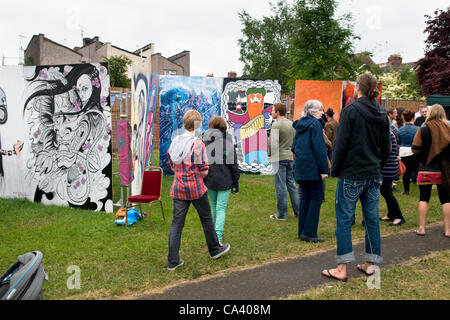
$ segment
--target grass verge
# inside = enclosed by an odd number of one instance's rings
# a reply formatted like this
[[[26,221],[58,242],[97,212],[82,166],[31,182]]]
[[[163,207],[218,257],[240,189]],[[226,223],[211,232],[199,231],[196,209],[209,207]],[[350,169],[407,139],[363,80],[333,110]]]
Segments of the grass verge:
[[[183,232],[180,255],[185,262],[184,266],[174,272],[167,272],[168,235],[172,216],[172,202],[169,192],[173,177],[163,177],[163,201],[166,218],[164,222],[159,208],[152,212],[152,226],[148,229],[147,221],[140,221],[131,227],[115,226],[113,214],[54,206],[48,206],[23,200],[11,199],[0,199],[0,270],[5,270],[23,253],[39,249],[44,255],[43,264],[50,277],[44,284],[44,299],[114,299],[167,286],[180,281],[196,279],[202,276],[214,274],[224,269],[249,267],[288,256],[301,256],[335,248],[335,231],[334,195],[337,179],[328,179],[326,186],[326,200],[322,206],[318,235],[326,239],[324,243],[316,244],[301,242],[297,239],[297,220],[289,206],[289,219],[285,221],[270,220],[269,215],[277,212],[273,176],[242,175],[238,194],[229,197],[223,243],[230,243],[232,247],[229,254],[218,260],[210,259],[199,219],[193,207],[189,210]],[[399,227],[391,227],[386,223],[381,223],[381,234],[385,235],[414,228],[418,225],[417,209],[419,193],[417,186],[412,185],[410,196],[403,196],[400,191],[395,193],[407,222]],[[433,189],[428,222],[442,221],[441,207],[437,198],[437,192]],[[67,283],[71,274],[66,272],[71,265],[79,266],[81,273],[81,289],[69,289]],[[352,230],[353,240],[364,240],[364,229],[361,225],[361,209],[358,203],[355,225]],[[121,197],[118,176],[113,176],[114,203]],[[384,198],[380,198],[380,215],[387,214]],[[118,168],[115,161],[114,172]],[[397,189],[402,192],[400,183]]]

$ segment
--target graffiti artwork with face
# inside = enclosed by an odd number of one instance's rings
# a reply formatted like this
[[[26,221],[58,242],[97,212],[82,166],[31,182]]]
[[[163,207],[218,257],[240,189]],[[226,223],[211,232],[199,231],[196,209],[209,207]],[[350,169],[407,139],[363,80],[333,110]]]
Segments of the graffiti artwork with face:
[[[98,64],[82,64],[51,67],[37,67],[33,75],[27,80],[28,84],[27,96],[24,106],[24,118],[26,122],[31,146],[30,156],[27,162],[31,183],[37,184],[34,196],[35,201],[69,205],[96,210],[112,211],[111,160],[111,113],[109,103],[109,79],[107,66]]]
[[[9,156],[15,156],[20,157],[20,154],[23,148],[23,143],[19,140],[15,143],[11,149],[3,148],[1,138],[1,132],[0,134],[0,194],[4,192],[5,186],[5,182],[3,165],[3,161],[2,157]],[[0,87],[0,126],[5,125],[8,119],[7,102],[6,95],[3,89]]]
[[[167,152],[175,135],[184,131],[182,123],[184,114],[189,110],[196,110],[201,114],[202,118],[201,128],[196,131],[197,134],[208,130],[209,121],[215,116],[220,114],[220,98],[222,93],[223,83],[223,78],[201,77],[169,76],[160,76],[160,97],[160,166],[164,169],[164,174],[169,175],[173,174],[168,161]]]
[[[132,182],[132,195],[140,194],[144,169],[150,164],[152,156],[152,142],[154,118],[156,111],[157,98],[158,92],[159,76],[155,73],[148,76],[139,72],[134,74],[133,81],[133,92],[132,123],[133,132],[132,139],[134,178]]]
[[[280,101],[281,86],[277,83],[269,80],[265,81],[240,80],[233,82],[228,82],[222,95],[222,112],[228,123],[229,127],[233,129],[235,138],[238,148],[238,161],[240,170],[246,172],[268,174],[272,173],[272,168],[268,160],[268,129],[270,129],[271,115],[273,104]]]
[[[145,126],[148,88],[148,79],[146,75],[142,73],[135,73],[133,77],[132,92],[132,103],[131,116],[132,138],[131,143],[133,164],[134,178],[131,184],[132,190],[132,195],[140,194],[140,192],[144,167],[144,158],[145,148],[144,144]]]

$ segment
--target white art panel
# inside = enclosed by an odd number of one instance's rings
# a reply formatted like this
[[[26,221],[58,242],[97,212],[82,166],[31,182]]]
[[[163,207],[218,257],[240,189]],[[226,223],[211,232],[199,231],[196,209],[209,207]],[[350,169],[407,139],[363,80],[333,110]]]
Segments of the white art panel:
[[[3,150],[0,195],[2,197],[22,197],[46,204],[67,205],[99,211],[112,212],[111,117],[111,111],[109,103],[109,78],[107,64],[81,64],[75,65],[24,67],[4,68],[0,69],[0,86],[5,94],[7,119],[0,127],[0,142]]]

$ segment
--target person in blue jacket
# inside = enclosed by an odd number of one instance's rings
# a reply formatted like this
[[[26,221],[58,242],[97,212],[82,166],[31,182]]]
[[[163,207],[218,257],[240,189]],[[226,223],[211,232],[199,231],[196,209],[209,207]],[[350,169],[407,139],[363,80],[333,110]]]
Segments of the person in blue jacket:
[[[308,100],[305,105],[303,117],[293,123],[296,134],[294,138],[292,149],[295,155],[295,179],[299,185],[301,190],[301,195],[299,211],[298,234],[300,240],[310,242],[324,242],[323,238],[318,237],[317,233],[319,221],[320,210],[324,197],[324,182],[329,174],[329,170],[326,146],[323,135],[323,128],[319,120],[323,114],[323,106],[321,102],[317,100]]]

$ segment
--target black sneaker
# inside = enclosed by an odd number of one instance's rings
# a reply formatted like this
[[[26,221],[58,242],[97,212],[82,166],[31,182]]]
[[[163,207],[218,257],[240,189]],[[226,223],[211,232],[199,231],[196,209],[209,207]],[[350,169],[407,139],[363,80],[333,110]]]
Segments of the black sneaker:
[[[298,238],[303,241],[316,243],[320,242],[324,242],[325,241],[324,239],[319,237],[315,237],[315,238],[302,235]]]
[[[184,261],[180,259],[180,262],[176,265],[172,267],[170,267],[166,268],[170,271],[173,271],[177,268],[183,265],[184,263]]]
[[[224,244],[226,245],[220,246],[220,250],[219,251],[216,255],[210,257],[213,259],[217,259],[224,255],[230,250],[231,246],[228,244]]]

